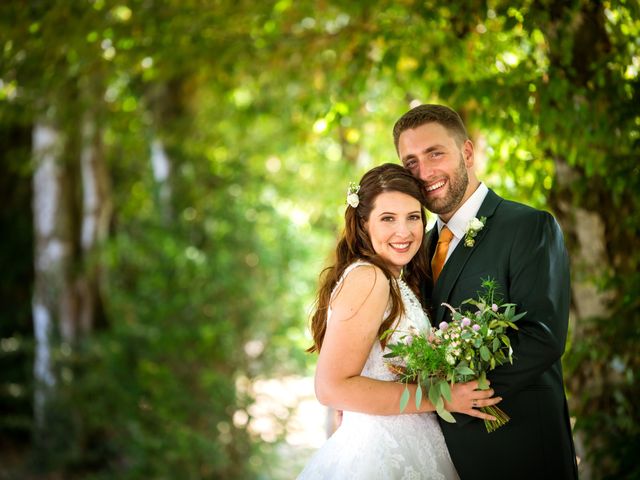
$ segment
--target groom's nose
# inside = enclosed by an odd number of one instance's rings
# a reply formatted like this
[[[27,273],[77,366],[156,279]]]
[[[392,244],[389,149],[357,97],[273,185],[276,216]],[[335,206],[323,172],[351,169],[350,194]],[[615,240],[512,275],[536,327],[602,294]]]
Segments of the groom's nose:
[[[433,177],[434,171],[433,167],[429,165],[429,162],[425,159],[420,159],[418,162],[418,178],[423,181],[427,181]]]

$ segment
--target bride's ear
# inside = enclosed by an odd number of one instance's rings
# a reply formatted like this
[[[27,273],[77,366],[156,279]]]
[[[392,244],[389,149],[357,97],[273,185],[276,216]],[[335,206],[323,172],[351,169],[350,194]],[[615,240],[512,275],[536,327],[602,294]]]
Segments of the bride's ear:
[[[361,219],[358,219],[360,226],[365,233],[369,236],[369,224],[368,220],[360,218]]]

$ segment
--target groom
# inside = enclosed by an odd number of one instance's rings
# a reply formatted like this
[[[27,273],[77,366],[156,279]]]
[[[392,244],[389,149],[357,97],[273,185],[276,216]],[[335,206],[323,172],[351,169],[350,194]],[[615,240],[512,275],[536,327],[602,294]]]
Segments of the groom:
[[[476,297],[482,279],[491,277],[498,282],[505,302],[517,304],[517,312],[528,312],[517,324],[519,330],[512,335],[513,363],[498,367],[487,375],[496,394],[504,399],[499,405],[511,418],[510,423],[488,434],[482,421],[463,415],[456,415],[456,424],[440,422],[453,461],[462,479],[577,479],[577,470],[560,360],[565,348],[570,298],[568,258],[560,228],[551,214],[501,198],[477,179],[474,170],[474,147],[458,114],[449,108],[441,105],[421,105],[409,111],[396,122],[393,132],[396,149],[403,165],[424,183],[428,208],[438,215],[437,223],[429,233],[426,243],[432,261],[432,279],[423,280],[423,294],[434,308],[433,325],[448,319],[449,312],[440,306],[443,301],[457,307],[466,299]],[[464,243],[469,220],[487,217],[472,246]]]

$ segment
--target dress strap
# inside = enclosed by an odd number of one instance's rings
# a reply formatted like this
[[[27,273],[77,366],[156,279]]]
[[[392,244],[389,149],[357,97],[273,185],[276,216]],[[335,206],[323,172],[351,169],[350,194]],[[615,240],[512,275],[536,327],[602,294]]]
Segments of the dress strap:
[[[339,289],[344,280],[348,274],[356,268],[362,266],[372,266],[374,265],[363,260],[357,260],[352,263],[346,267],[342,274],[336,283],[331,294],[327,311],[327,322],[331,316],[332,310],[330,305],[333,300],[336,293]]]
[[[356,260],[356,261],[347,266],[338,280],[332,292],[331,296],[331,300],[333,300],[334,295],[341,285],[348,274],[356,268],[362,266],[372,266],[374,265],[363,260]]]
[[[360,266],[372,266],[374,265],[370,263],[363,260],[357,260],[346,267],[340,278],[337,283],[336,286],[340,284],[348,274],[356,268]]]

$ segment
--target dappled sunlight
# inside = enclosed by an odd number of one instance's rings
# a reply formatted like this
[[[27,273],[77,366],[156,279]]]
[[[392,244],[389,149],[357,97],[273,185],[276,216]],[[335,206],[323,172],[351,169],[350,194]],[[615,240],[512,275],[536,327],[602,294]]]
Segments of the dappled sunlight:
[[[279,378],[257,380],[251,385],[256,401],[248,409],[251,419],[247,428],[251,434],[265,442],[272,443],[277,442],[277,465],[272,466],[274,478],[283,479],[294,478],[301,470],[314,453],[325,441],[329,417],[327,408],[321,405],[315,398],[313,383],[313,377],[288,376]],[[241,414],[241,420],[246,422],[246,418]]]
[[[249,407],[249,412],[252,418],[248,427],[250,432],[268,442],[274,442],[280,435],[291,448],[318,448],[326,440],[326,427],[327,409],[318,402],[315,397],[312,377],[303,377],[291,376],[273,379],[258,380],[253,383],[253,389],[255,396],[255,403]]]

